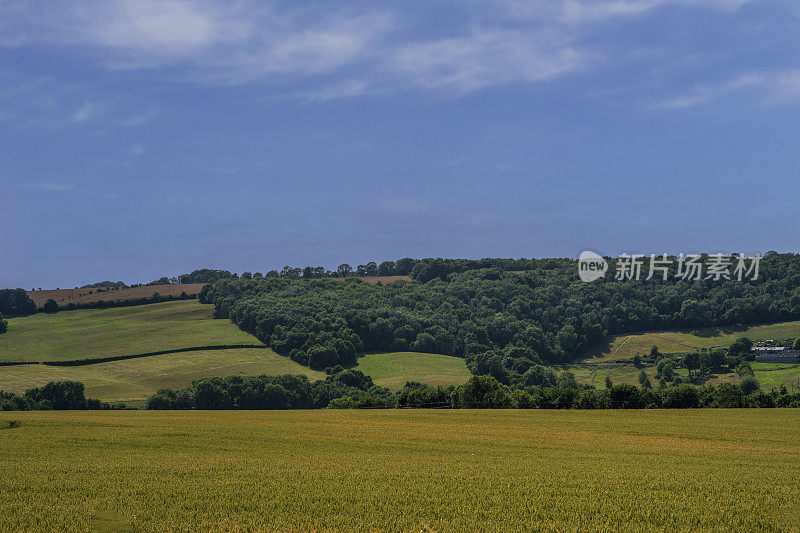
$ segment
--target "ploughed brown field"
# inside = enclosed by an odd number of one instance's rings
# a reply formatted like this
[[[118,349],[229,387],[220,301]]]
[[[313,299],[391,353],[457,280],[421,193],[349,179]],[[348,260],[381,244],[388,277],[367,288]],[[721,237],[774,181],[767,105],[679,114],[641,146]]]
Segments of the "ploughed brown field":
[[[72,303],[80,303],[100,301],[116,301],[152,297],[156,291],[162,296],[178,296],[184,292],[188,295],[198,294],[204,285],[202,282],[194,284],[151,285],[113,290],[102,289],[100,293],[97,288],[63,289],[26,291],[38,307],[42,307],[47,300],[53,298],[61,307]]]
[[[156,291],[162,296],[178,296],[184,292],[188,295],[198,294],[203,286],[203,282],[193,284],[151,285],[113,290],[102,289],[99,293],[97,288],[61,289],[26,291],[38,307],[42,307],[47,300],[52,298],[61,306],[65,306],[71,303],[82,303],[100,301],[117,301],[151,297]],[[359,278],[366,282],[374,284],[378,282],[385,284],[400,280],[411,281],[410,276],[370,276]],[[330,278],[328,279],[340,280],[345,278]]]

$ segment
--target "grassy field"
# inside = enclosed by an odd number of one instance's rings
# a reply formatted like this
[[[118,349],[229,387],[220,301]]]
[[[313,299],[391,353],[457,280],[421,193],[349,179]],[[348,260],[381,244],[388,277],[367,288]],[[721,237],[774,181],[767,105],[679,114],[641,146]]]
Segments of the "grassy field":
[[[786,387],[790,390],[800,390],[800,364],[772,363],[761,363],[755,362],[750,364],[754,372],[754,377],[758,380],[762,390],[769,391],[773,389],[779,390],[782,385]],[[710,383],[715,385],[723,382],[729,382],[738,383],[739,379],[737,374],[733,373],[716,375],[714,379],[710,380]]]
[[[393,391],[400,390],[407,381],[416,381],[433,385],[459,385],[467,380],[471,375],[466,366],[464,359],[455,357],[433,354],[409,352],[396,352],[398,353],[369,354],[359,358],[357,369],[372,377],[376,384],[387,387]]]
[[[229,320],[216,320],[212,318],[213,306],[200,304],[195,299],[112,309],[63,311],[53,314],[39,313],[31,316],[8,319],[8,332],[0,336],[0,361],[57,361],[132,354],[200,346],[236,344],[260,344],[253,336],[243,332]]]
[[[759,380],[762,389],[769,390],[773,388],[778,389],[782,386],[790,388],[800,389],[800,364],[768,363],[752,363],[751,365],[754,371],[755,378]]]
[[[399,531],[470,531],[487,530],[606,531],[679,530],[797,531],[800,527],[800,418],[795,410],[708,410],[684,411],[460,411],[148,412],[42,412],[0,413],[0,509],[0,530],[271,531],[370,530]]]
[[[29,388],[41,386],[53,380],[73,380],[83,382],[86,387],[86,396],[110,402],[120,401],[143,400],[161,388],[182,388],[191,384],[193,380],[211,376],[277,374],[305,374],[312,380],[324,378],[324,374],[300,365],[267,349],[250,348],[207,351],[185,352],[71,367],[58,367],[42,365],[29,365],[0,367],[0,390],[20,393]]]
[[[654,386],[658,383],[655,379],[655,365],[650,365],[637,368],[631,364],[620,364],[616,363],[610,364],[601,363],[597,364],[587,363],[588,364],[566,365],[560,369],[572,372],[575,376],[578,383],[584,383],[595,386],[599,389],[605,388],[605,378],[609,377],[614,384],[628,383],[639,386],[638,376],[643,368]],[[675,373],[685,375],[685,371],[678,369]]]
[[[661,353],[682,353],[707,348],[731,345],[738,337],[745,336],[754,340],[794,338],[800,337],[800,321],[773,324],[738,328],[709,328],[705,330],[684,331],[648,332],[626,335],[621,335],[614,338],[609,345],[597,348],[589,352],[588,357],[608,361],[624,359],[629,359],[636,355],[647,355],[653,345],[658,346]]]

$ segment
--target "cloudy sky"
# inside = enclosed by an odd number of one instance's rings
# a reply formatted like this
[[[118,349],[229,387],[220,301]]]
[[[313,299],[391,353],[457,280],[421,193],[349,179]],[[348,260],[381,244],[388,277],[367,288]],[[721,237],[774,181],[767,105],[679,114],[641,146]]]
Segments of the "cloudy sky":
[[[418,2],[315,2],[131,0],[51,2],[0,0],[0,286],[65,287],[107,279],[142,282],[203,267],[264,271],[286,265],[335,265],[405,257],[576,257],[584,248],[611,255],[621,253],[797,250],[800,203],[800,4],[794,0],[449,0]]]

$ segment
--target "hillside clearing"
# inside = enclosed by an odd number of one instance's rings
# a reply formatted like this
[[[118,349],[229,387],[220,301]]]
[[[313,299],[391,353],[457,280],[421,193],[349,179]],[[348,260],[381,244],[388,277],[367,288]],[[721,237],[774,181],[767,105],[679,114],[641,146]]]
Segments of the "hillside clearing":
[[[637,355],[643,356],[649,354],[651,348],[654,344],[662,354],[681,353],[716,347],[730,346],[737,338],[744,336],[756,341],[771,339],[800,338],[800,320],[773,324],[733,328],[707,328],[703,330],[647,332],[616,336],[607,345],[590,350],[586,360],[616,361],[622,359],[629,359]]]
[[[221,377],[236,374],[246,376],[258,375],[303,374],[313,380],[324,379],[325,375],[298,364],[267,349],[250,348],[177,353],[87,365],[64,367],[41,365],[28,365],[0,367],[0,390],[21,393],[30,388],[42,386],[50,381],[71,380],[83,382],[86,388],[86,396],[109,402],[144,400],[161,388],[179,389],[190,385],[194,380],[206,377]]]
[[[355,368],[370,376],[376,384],[386,387],[393,391],[400,390],[407,381],[415,381],[432,385],[459,385],[468,380],[471,374],[467,368],[465,361],[461,358],[435,354],[410,352],[397,352],[393,353],[371,354],[360,357]]]
[[[200,346],[250,344],[261,344],[254,337],[240,330],[228,320],[212,319],[213,306],[201,304],[194,300],[187,300],[118,308],[65,311],[52,314],[40,313],[29,316],[8,319],[8,331],[0,336],[0,361],[59,361],[135,354]]]

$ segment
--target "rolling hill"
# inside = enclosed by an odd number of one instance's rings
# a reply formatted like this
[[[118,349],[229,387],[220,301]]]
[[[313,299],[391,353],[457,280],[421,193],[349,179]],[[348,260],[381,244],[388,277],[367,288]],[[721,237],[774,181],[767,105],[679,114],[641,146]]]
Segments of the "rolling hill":
[[[195,299],[119,308],[65,311],[52,314],[38,313],[34,315],[8,319],[8,332],[0,336],[0,362],[11,361],[39,362],[48,361],[59,361],[129,355],[186,348],[219,345],[262,345],[254,337],[240,330],[228,320],[212,319],[212,306],[200,304]]]
[[[800,321],[794,321],[770,324],[722,328],[711,328],[687,330],[655,331],[616,336],[606,345],[592,349],[587,352],[587,359],[595,361],[614,361],[631,358],[637,355],[643,356],[648,354],[653,345],[658,346],[660,352],[665,354],[682,353],[704,349],[729,346],[738,338],[744,336],[756,341],[775,339],[795,338],[800,337]]]
[[[370,354],[360,357],[356,369],[372,377],[374,382],[378,385],[386,387],[393,391],[400,390],[407,381],[415,381],[433,385],[459,385],[467,380],[471,375],[463,359],[444,355],[410,352],[397,352],[393,353]]]
[[[128,403],[142,401],[161,388],[182,388],[191,384],[193,380],[205,377],[236,375],[256,375],[303,374],[314,380],[324,378],[324,374],[302,366],[267,349],[245,348],[237,349],[185,352],[77,366],[61,367],[45,365],[27,365],[0,367],[0,390],[21,393],[30,388],[42,386],[50,381],[71,380],[84,382],[87,396],[109,402],[122,401]]]

